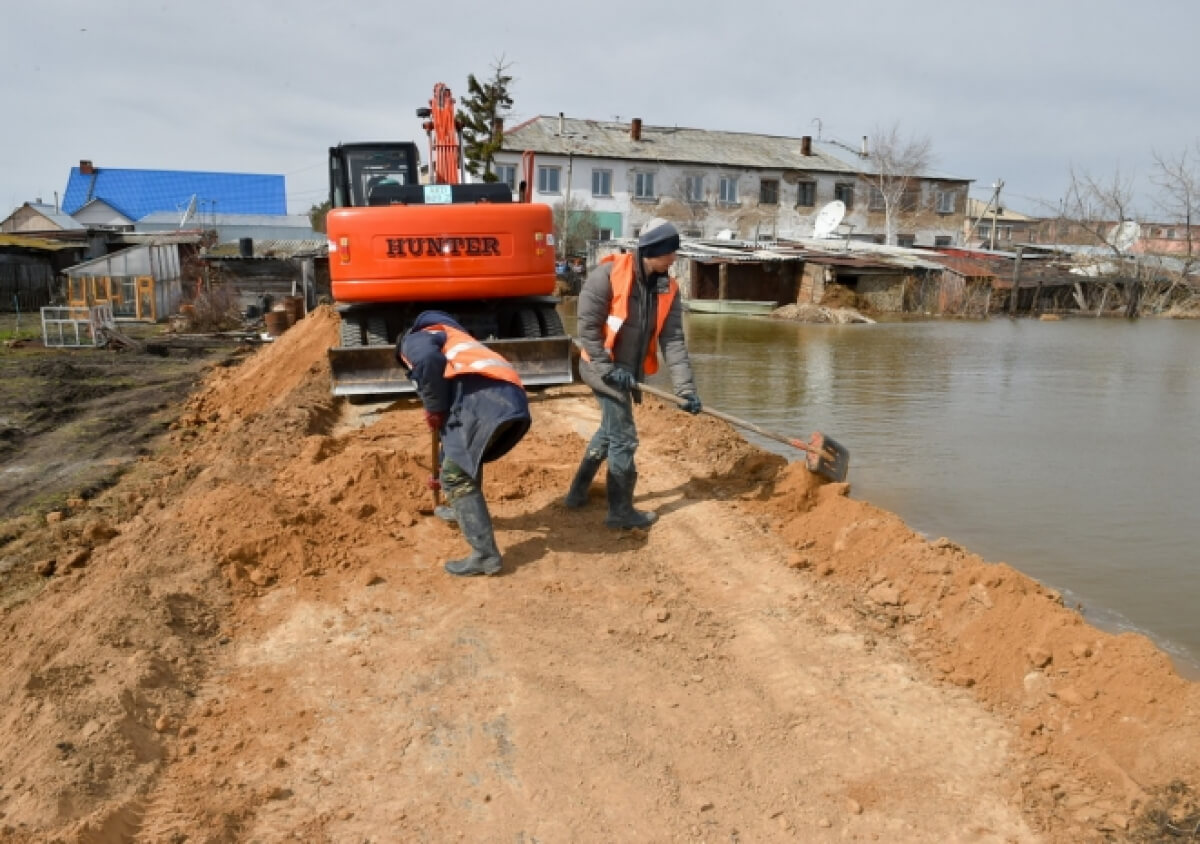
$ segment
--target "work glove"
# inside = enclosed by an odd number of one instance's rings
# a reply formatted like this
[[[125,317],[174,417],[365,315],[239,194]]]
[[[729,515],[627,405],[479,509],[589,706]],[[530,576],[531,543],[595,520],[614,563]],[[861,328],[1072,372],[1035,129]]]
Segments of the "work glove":
[[[611,386],[623,392],[630,392],[636,387],[636,380],[634,374],[626,368],[616,366],[603,376],[603,380]]]
[[[430,430],[436,431],[440,431],[445,424],[447,416],[446,411],[425,411],[425,421]]]
[[[681,397],[685,403],[681,405],[681,409],[693,415],[701,413],[702,408],[702,404],[697,394],[693,393],[682,395]]]

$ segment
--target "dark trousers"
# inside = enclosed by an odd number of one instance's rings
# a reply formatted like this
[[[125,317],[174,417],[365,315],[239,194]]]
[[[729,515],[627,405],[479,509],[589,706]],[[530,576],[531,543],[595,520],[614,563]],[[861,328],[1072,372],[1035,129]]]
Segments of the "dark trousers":
[[[624,400],[617,400],[603,393],[595,392],[601,411],[601,424],[588,445],[587,455],[607,459],[609,472],[619,475],[628,475],[636,471],[634,457],[639,444],[633,413],[632,397],[626,395]]]

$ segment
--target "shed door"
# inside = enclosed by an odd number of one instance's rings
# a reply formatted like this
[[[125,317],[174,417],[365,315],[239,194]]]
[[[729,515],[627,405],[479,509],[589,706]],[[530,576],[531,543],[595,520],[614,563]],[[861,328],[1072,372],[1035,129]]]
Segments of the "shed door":
[[[137,319],[152,322],[157,322],[154,292],[154,279],[150,276],[138,276],[136,280],[137,288]]]

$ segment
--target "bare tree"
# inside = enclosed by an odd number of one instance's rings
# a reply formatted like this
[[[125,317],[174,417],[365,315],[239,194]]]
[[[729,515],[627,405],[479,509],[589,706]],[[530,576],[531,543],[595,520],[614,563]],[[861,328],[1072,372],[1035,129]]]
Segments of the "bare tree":
[[[1132,175],[1125,176],[1117,166],[1109,178],[1102,180],[1072,166],[1067,194],[1063,203],[1063,217],[1070,226],[1084,235],[1085,240],[1104,247],[1112,253],[1112,260],[1093,265],[1086,273],[1097,277],[1098,281],[1092,284],[1093,290],[1099,288],[1100,300],[1095,309],[1098,316],[1110,305],[1122,309],[1127,317],[1134,317],[1138,314],[1145,281],[1141,264],[1124,253],[1129,246],[1116,234],[1124,222],[1135,222],[1133,203],[1134,192]],[[1080,308],[1084,308],[1081,295]]]
[[[1123,176],[1119,168],[1114,169],[1113,174],[1106,180],[1095,178],[1085,170],[1078,170],[1072,165],[1067,193],[1063,201],[1062,216],[1072,227],[1084,233],[1087,241],[1110,248],[1116,257],[1122,257],[1121,248],[1111,236],[1114,228],[1124,222],[1133,220],[1133,176]]]
[[[1183,225],[1185,239],[1184,274],[1190,274],[1196,259],[1196,245],[1194,241],[1193,225],[1200,216],[1200,175],[1197,171],[1197,161],[1200,157],[1200,142],[1197,142],[1194,151],[1186,148],[1176,156],[1168,156],[1153,152],[1156,170],[1151,176],[1151,181],[1163,191],[1155,200],[1156,206],[1173,221]]]
[[[573,197],[553,206],[553,215],[556,239],[559,247],[559,256],[564,259],[586,254],[589,241],[596,240],[599,235],[599,227],[592,209],[588,203],[580,201]]]
[[[871,171],[865,175],[865,180],[872,192],[882,201],[885,227],[885,242],[892,245],[896,243],[897,226],[902,213],[914,210],[913,190],[919,190],[920,178],[932,162],[932,144],[927,136],[902,136],[898,122],[889,128],[877,127],[867,156]]]

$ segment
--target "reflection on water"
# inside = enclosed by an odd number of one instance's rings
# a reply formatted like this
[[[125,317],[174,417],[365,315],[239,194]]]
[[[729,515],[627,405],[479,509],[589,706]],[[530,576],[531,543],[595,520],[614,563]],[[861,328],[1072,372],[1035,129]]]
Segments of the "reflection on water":
[[[820,429],[849,449],[852,496],[896,513],[923,535],[947,537],[990,561],[1004,561],[1063,593],[1069,604],[1081,603],[1087,618],[1105,629],[1148,632],[1190,676],[1200,670],[1200,616],[1195,604],[1200,524],[1193,511],[1200,500],[1200,322],[1073,319],[1055,322],[997,319],[981,322],[932,322],[842,326],[793,323],[752,317],[688,314],[687,329],[699,389],[705,404],[751,420],[767,429],[802,439]],[[798,459],[785,445],[746,434],[763,448]]]

